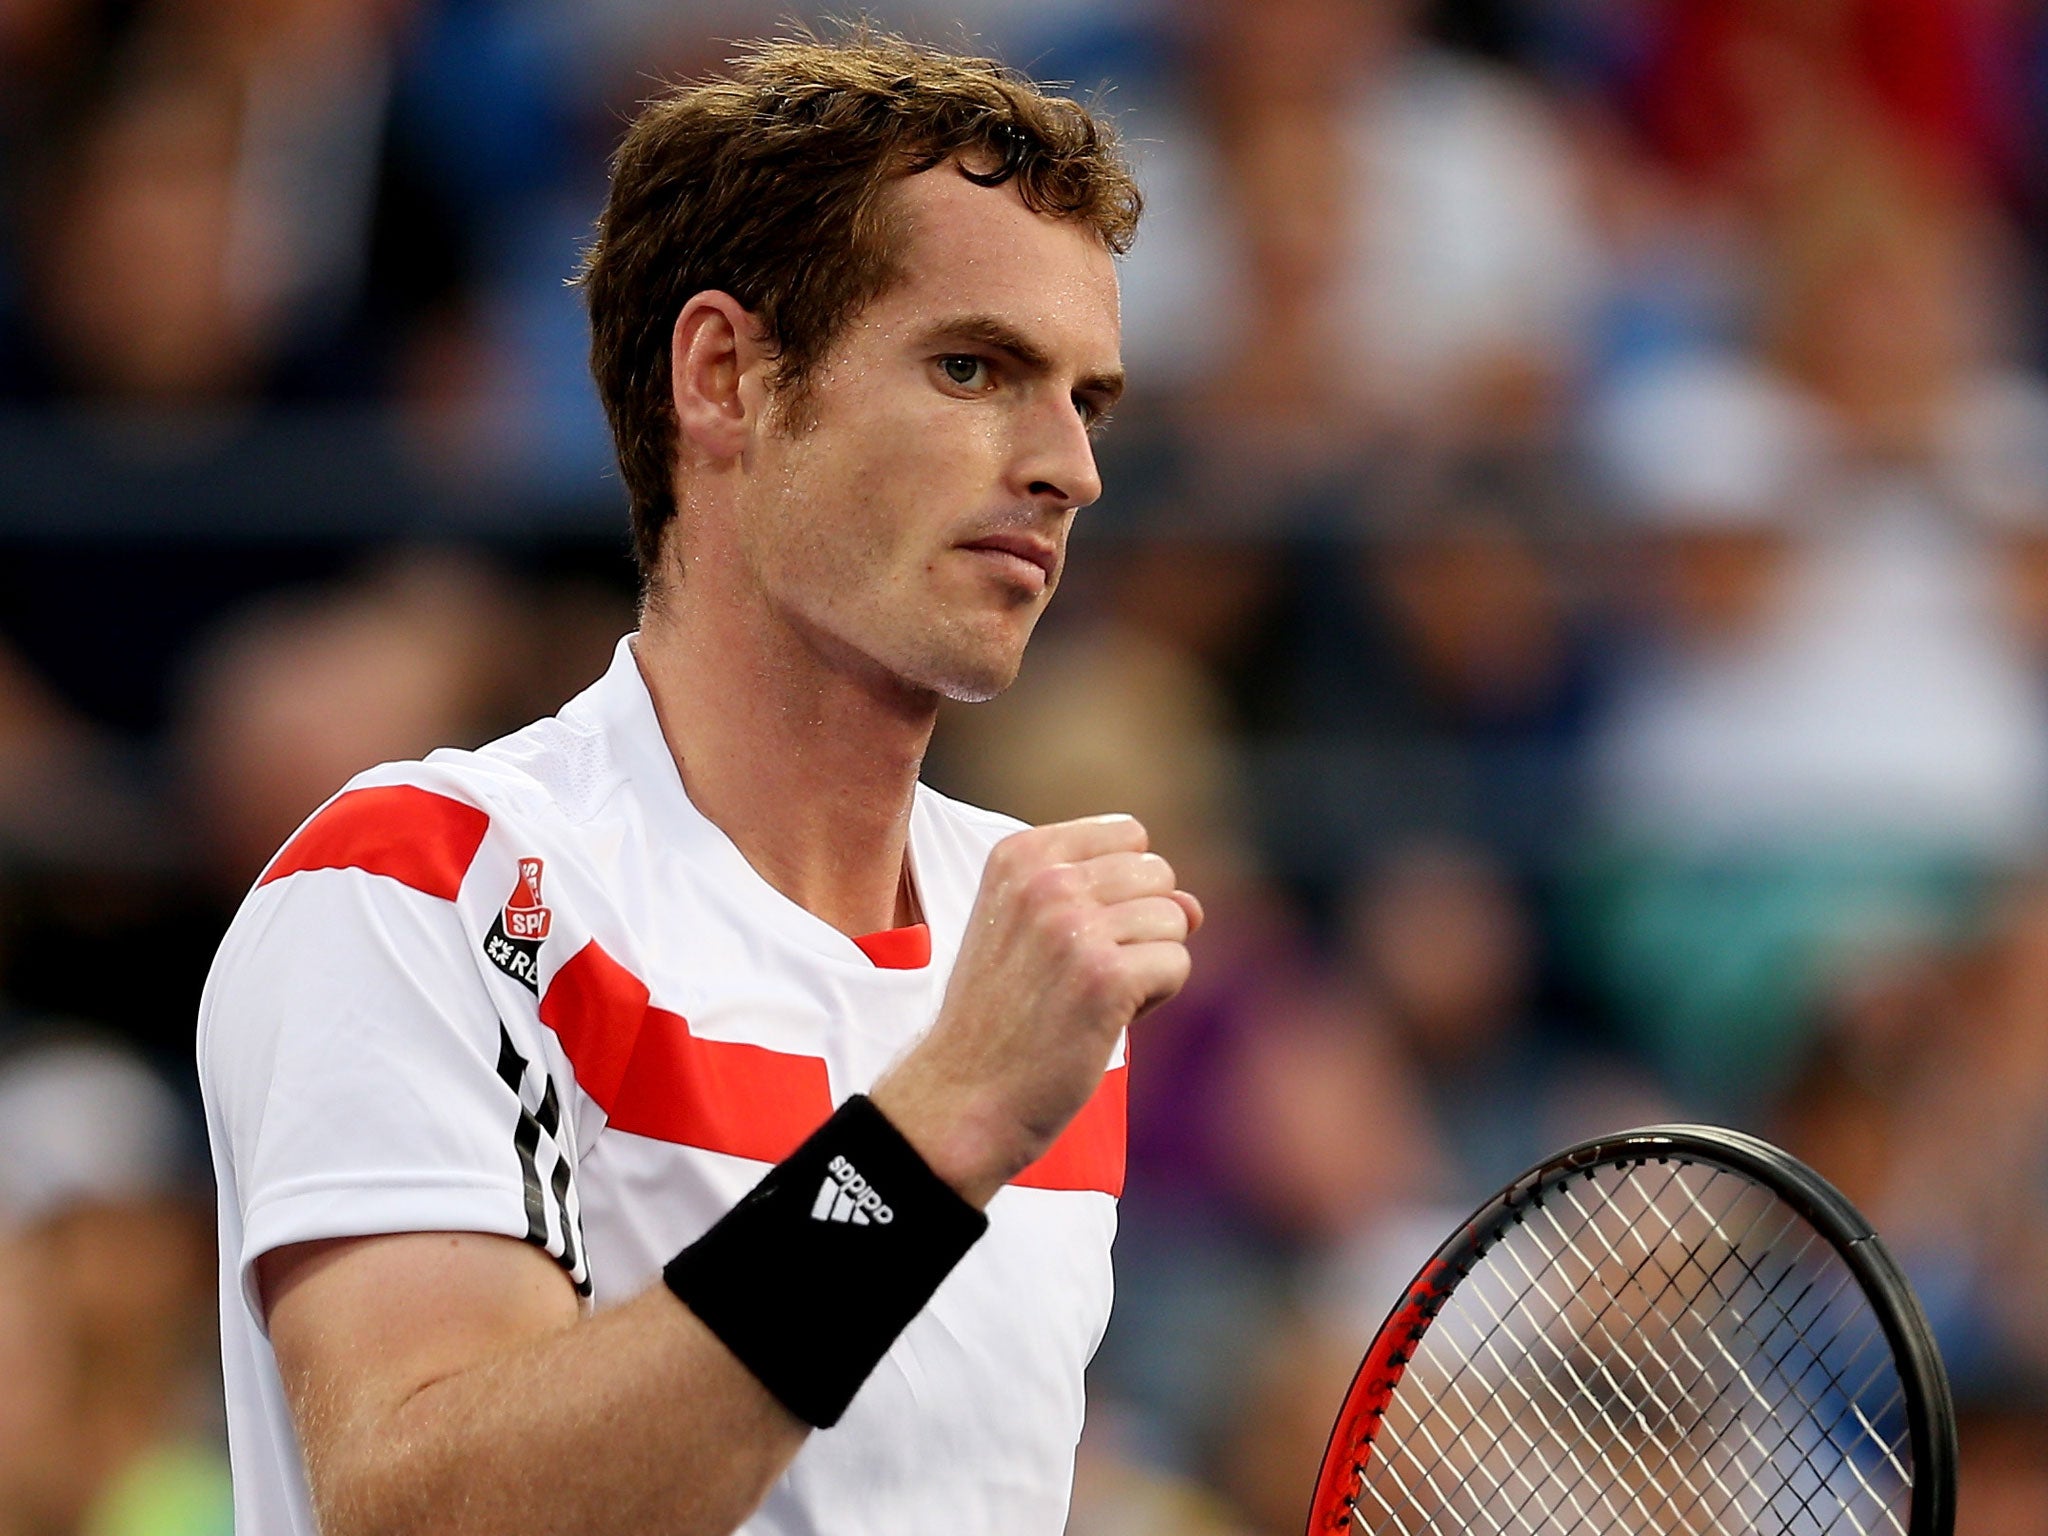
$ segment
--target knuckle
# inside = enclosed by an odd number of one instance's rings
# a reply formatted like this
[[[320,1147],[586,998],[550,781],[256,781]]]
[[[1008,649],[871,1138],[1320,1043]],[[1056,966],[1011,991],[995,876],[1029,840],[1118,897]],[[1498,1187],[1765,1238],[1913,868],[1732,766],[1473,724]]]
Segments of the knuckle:
[[[1084,951],[1077,962],[1076,968],[1082,989],[1090,1001],[1098,1004],[1111,1001],[1125,989],[1124,967],[1115,945],[1095,945]]]
[[[1042,910],[1070,905],[1082,892],[1084,881],[1081,871],[1071,864],[1062,863],[1042,866],[1026,878],[1024,889],[1027,899]]]
[[[1183,945],[1175,944],[1160,956],[1156,967],[1148,978],[1149,984],[1144,1007],[1148,1009],[1173,997],[1183,988],[1191,973],[1191,958]]]
[[[1010,834],[995,844],[989,852],[986,868],[1000,877],[1011,877],[1027,866],[1036,843],[1035,834],[1038,829],[1029,829]]]
[[[1124,974],[1113,956],[1097,956],[1091,955],[1079,964],[1079,980],[1081,984],[1081,999],[1091,1013],[1114,1009],[1128,988],[1124,982]]]
[[[1166,897],[1154,898],[1160,902],[1159,918],[1167,937],[1175,943],[1184,943],[1191,933],[1187,913],[1179,904]]]
[[[1124,812],[1111,812],[1088,818],[1076,825],[1090,825],[1108,832],[1123,846],[1134,851],[1141,851],[1149,846],[1146,830],[1136,817]]]

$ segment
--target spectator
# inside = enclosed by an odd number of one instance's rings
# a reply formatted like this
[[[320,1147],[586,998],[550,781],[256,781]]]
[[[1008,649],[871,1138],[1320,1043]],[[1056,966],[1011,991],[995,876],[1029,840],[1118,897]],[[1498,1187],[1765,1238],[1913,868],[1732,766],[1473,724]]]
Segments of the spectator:
[[[1950,174],[1971,174],[1988,186],[2011,171],[2020,152],[2020,8],[1943,0],[1678,0],[1667,7],[1640,86],[1643,111],[1654,140],[1679,164],[1698,176],[1767,183],[1794,168],[1827,158],[1839,145],[1838,135],[1854,136],[1873,125],[1896,137],[1922,162]]]
[[[1571,151],[1542,99],[1504,72],[1417,41],[1413,3],[1358,5],[1339,0],[1289,0],[1281,6],[1220,0],[1204,9],[1198,40],[1206,116],[1218,181],[1205,188],[1197,181],[1204,144],[1163,180],[1209,211],[1199,222],[1226,239],[1221,286],[1195,307],[1214,331],[1212,395],[1221,422],[1355,442],[1389,431],[1434,441],[1523,435],[1550,422],[1577,357],[1601,269]]]
[[[1985,520],[2004,466],[2039,454],[2040,385],[1998,367],[1984,315],[1997,286],[1979,205],[1956,205],[1895,165],[1845,162],[1836,183],[1784,232],[1770,364],[1680,364],[1626,386],[1606,417],[1606,442],[1654,572],[1648,646],[1610,694],[1591,759],[1598,817],[1630,859],[1595,926],[1612,995],[1681,1089],[1725,1110],[1756,1105],[1798,1058],[1821,956],[1873,928],[1951,923],[1975,874],[2023,860],[2041,843],[2048,795],[2048,709],[2001,563],[2016,545]]]
[[[0,1272],[10,1268],[13,1253],[33,1251],[37,1273],[31,1321],[0,1299],[7,1321],[27,1326],[8,1345],[25,1374],[7,1376],[8,1412],[20,1419],[20,1438],[7,1437],[0,1474],[12,1493],[0,1518],[25,1517],[24,1531],[101,1536],[228,1536],[232,1523],[209,1319],[212,1293],[211,1234],[198,1195],[203,1186],[187,1114],[150,1070],[119,1046],[84,1037],[49,1036],[16,1042],[0,1064],[0,1197]],[[36,1455],[34,1463],[13,1464],[18,1448]]]
[[[0,1235],[0,1532],[8,1536],[53,1536],[74,1527],[82,1497],[68,1417],[71,1402],[70,1357],[50,1288],[42,1282],[31,1238],[10,1228]]]
[[[104,116],[88,126],[61,176],[56,207],[37,261],[38,314],[47,372],[40,387],[89,397],[169,405],[232,399],[254,388],[269,344],[268,317],[234,291],[227,275],[232,235],[237,119],[228,81],[194,72],[153,80],[117,96]]]
[[[1435,1140],[1455,1174],[1440,1190],[1420,1191],[1456,1204],[1475,1204],[1513,1175],[1559,1147],[1598,1134],[1669,1118],[1669,1107],[1637,1071],[1599,1049],[1583,1022],[1538,1014],[1536,998],[1539,936],[1531,909],[1501,861],[1476,844],[1416,842],[1390,850],[1352,898],[1345,961],[1362,1006],[1385,1018],[1406,1065],[1422,1088],[1435,1126]]]
[[[240,4],[156,0],[131,28],[96,110],[85,113],[67,149],[41,156],[52,215],[32,243],[26,313],[35,319],[33,349],[8,386],[17,397],[214,406],[268,399],[358,399],[394,388],[415,332],[447,307],[464,276],[465,246],[413,161],[393,157],[394,84],[411,7],[405,0],[262,0]]]
[[[177,738],[197,829],[194,846],[219,892],[237,898],[292,829],[355,773],[380,761],[414,757],[447,743],[481,743],[533,713],[555,707],[598,672],[619,627],[617,605],[571,584],[545,594],[525,591],[490,565],[460,556],[398,555],[360,579],[331,589],[280,596],[229,621],[195,659]]]
[[[2040,1528],[2042,1510],[2048,1507],[2048,1410],[2037,1395],[2021,1391],[1963,1406],[1959,1428],[1959,1449],[1957,1529],[1971,1536],[2030,1536]]]
[[[113,748],[101,732],[66,704],[13,648],[0,642],[0,867],[92,862],[142,853],[152,842],[138,792],[115,768]]]
[[[1976,943],[1910,952],[1900,946],[1838,961],[1827,996],[1824,1032],[1788,1104],[1783,1134],[1789,1145],[1839,1182],[1903,1258],[1927,1305],[1952,1374],[1963,1394],[2017,1383],[2048,1384],[2048,1334],[2031,1299],[2048,1280],[2048,1041],[2039,1024],[2048,1001],[2048,903],[2037,875],[2014,880],[2001,892]]]

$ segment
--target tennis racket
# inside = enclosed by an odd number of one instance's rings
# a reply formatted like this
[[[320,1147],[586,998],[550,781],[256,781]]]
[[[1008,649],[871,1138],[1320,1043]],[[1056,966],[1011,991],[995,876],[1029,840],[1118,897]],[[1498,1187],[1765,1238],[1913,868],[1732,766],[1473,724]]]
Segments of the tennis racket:
[[[1785,1152],[1747,1135],[1705,1126],[1659,1126],[1596,1139],[1559,1153],[1505,1187],[1440,1248],[1378,1332],[1344,1402],[1316,1485],[1309,1536],[1341,1531],[1412,1536],[1950,1536],[1954,1521],[1955,1425],[1946,1375],[1917,1299],[1874,1233],[1838,1191]]]

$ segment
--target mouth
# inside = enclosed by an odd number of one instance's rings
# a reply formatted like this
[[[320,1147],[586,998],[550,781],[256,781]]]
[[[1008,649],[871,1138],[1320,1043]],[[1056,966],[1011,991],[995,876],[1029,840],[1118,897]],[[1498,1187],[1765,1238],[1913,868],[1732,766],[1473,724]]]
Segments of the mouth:
[[[1051,540],[1024,532],[1013,531],[993,534],[958,546],[986,560],[998,575],[1034,594],[1047,590],[1054,579],[1058,562],[1058,550]]]

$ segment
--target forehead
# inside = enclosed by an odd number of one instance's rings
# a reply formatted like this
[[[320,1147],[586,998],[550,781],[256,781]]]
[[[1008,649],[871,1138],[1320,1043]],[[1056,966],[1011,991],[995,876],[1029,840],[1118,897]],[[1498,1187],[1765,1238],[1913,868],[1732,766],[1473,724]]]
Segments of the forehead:
[[[1121,333],[1114,259],[1095,233],[1082,222],[1045,216],[1028,209],[1013,183],[986,188],[969,181],[950,162],[899,181],[892,192],[903,229],[894,257],[900,278],[873,308],[912,323],[948,315],[985,315],[1006,322],[1081,373],[1113,371],[1117,367]]]

